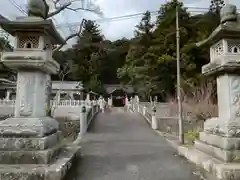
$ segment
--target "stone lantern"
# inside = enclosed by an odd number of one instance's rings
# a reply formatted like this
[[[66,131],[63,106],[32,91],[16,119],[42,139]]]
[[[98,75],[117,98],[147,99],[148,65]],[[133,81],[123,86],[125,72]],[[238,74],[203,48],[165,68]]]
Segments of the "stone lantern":
[[[217,81],[218,112],[218,117],[207,119],[204,124],[204,131],[200,133],[199,140],[196,140],[194,146],[197,151],[189,151],[188,158],[219,179],[231,179],[229,178],[239,179],[240,161],[240,23],[237,12],[236,6],[228,4],[221,9],[221,23],[207,39],[197,44],[197,46],[210,46],[210,63],[202,67],[202,74],[216,77]]]
[[[52,58],[53,46],[64,43],[63,39],[56,30],[53,24],[52,20],[46,20],[42,17],[47,11],[43,1],[35,0],[29,1],[29,17],[19,18],[13,21],[5,20],[0,20],[0,24],[3,29],[15,37],[14,48],[13,52],[3,52],[1,59],[2,63],[18,72],[15,111],[15,116],[0,122],[0,160],[0,167],[1,180],[4,175],[8,176],[10,173],[12,179],[34,179],[41,176],[47,179],[60,179],[65,175],[66,171],[69,167],[69,163],[79,148],[66,148],[61,145],[61,132],[59,131],[58,122],[48,115],[50,101],[51,85],[51,74],[57,73],[59,69],[59,64]],[[14,169],[12,165],[18,165],[19,171]]]

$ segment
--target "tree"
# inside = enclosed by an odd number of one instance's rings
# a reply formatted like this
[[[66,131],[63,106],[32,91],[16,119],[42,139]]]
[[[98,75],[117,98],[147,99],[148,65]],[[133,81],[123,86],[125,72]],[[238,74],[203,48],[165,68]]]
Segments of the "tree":
[[[224,5],[225,5],[224,0],[211,0],[210,5],[210,11],[215,13],[219,15],[221,10]]]
[[[105,51],[103,47],[103,37],[100,30],[98,25],[94,22],[89,20],[85,21],[83,26],[83,30],[75,45],[69,50],[71,53],[71,58],[75,64],[75,68],[73,73],[77,78],[82,80],[85,85],[86,89],[93,90],[91,91],[99,92],[99,86],[97,90],[96,91],[96,87],[91,81],[97,82],[99,85],[99,77],[101,72],[102,64],[102,58],[105,54]]]
[[[130,47],[126,59],[125,65],[118,69],[118,75],[122,83],[135,85],[134,86],[138,89],[139,93],[146,97],[152,95],[160,95],[163,100],[170,96],[175,95],[176,83],[176,7],[179,7],[180,41],[180,46],[182,82],[183,91],[191,91],[205,81],[205,78],[201,76],[201,67],[209,61],[209,48],[196,48],[195,43],[208,37],[211,32],[219,25],[219,17],[220,16],[210,10],[204,14],[191,16],[187,11],[187,9],[177,0],[171,0],[161,6],[158,13],[157,19],[154,26],[149,19],[150,14],[147,12],[135,30],[135,36],[131,41]]]
[[[153,79],[147,74],[151,73],[149,71],[149,59],[146,55],[147,52],[149,47],[150,47],[153,36],[151,35],[153,35],[152,30],[153,32],[154,25],[151,21],[151,15],[149,11],[147,11],[143,16],[141,21],[136,27],[134,40],[133,38],[132,43],[126,56],[126,64],[121,68],[119,68],[118,72],[118,76],[122,81],[123,83],[128,84],[132,84],[135,88],[139,90],[139,92],[142,96],[146,96],[151,91],[153,87],[150,82]],[[140,90],[140,87],[144,87],[143,90]],[[151,86],[147,86],[148,83]],[[147,92],[148,93],[143,93],[143,92]]]
[[[13,81],[16,81],[16,72],[12,70],[6,66],[1,62],[0,65],[0,76],[1,78],[5,78]],[[0,48],[1,52],[6,51],[12,51],[13,49],[13,48],[10,44],[10,42],[6,39],[8,38],[2,38],[4,37],[0,38]]]
[[[61,2],[64,0],[52,0],[53,5],[55,10],[51,12],[50,11],[49,3],[47,3],[47,0],[40,0],[38,1],[34,0],[30,0],[28,3],[28,9],[26,13],[27,14],[30,16],[39,16],[43,18],[44,19],[52,18],[54,16],[60,13],[65,10],[68,10],[78,12],[79,10],[88,11],[95,13],[99,15],[102,15],[102,13],[99,7],[91,1],[90,2],[85,0],[70,0],[66,2]],[[65,40],[63,44],[55,48],[55,50],[58,50],[62,48],[67,42],[69,40],[75,37],[79,36],[82,30],[83,22],[84,24],[85,19],[83,18],[79,26],[79,28],[77,32],[69,35]],[[81,7],[75,7],[75,3],[77,2],[80,3],[81,1]],[[43,5],[44,12],[41,12],[43,11],[38,9],[38,8],[42,8]]]
[[[100,79],[103,84],[119,84],[120,82],[119,77],[118,79],[117,72],[118,68],[120,68],[125,64],[126,56],[127,55],[130,43],[130,40],[124,38],[113,42],[105,40],[103,43],[103,45],[105,52],[106,52],[104,56],[102,56],[103,60],[102,61],[102,66],[100,75]]]

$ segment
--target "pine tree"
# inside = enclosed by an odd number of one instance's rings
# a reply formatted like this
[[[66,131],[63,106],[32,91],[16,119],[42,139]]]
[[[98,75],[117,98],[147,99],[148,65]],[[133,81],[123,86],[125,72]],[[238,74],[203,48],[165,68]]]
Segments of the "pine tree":
[[[75,66],[73,74],[80,80],[81,80],[89,87],[85,87],[88,89],[95,90],[95,87],[92,87],[92,80],[97,81],[98,81],[99,75],[101,71],[101,57],[104,52],[103,47],[102,49],[101,45],[103,41],[103,37],[100,30],[98,25],[93,21],[88,20],[84,23],[82,32],[76,43],[71,50],[72,54],[72,59],[74,62]]]
[[[222,8],[225,4],[224,5],[224,0],[211,0],[210,5],[210,11],[215,13],[219,15]]]

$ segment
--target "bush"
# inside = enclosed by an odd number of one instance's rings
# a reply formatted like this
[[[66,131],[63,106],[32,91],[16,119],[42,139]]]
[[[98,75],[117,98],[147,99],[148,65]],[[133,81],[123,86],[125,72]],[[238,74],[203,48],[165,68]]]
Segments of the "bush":
[[[184,137],[185,137],[186,144],[193,144],[195,139],[198,139],[199,137],[199,133],[201,128],[195,127],[197,128],[192,129],[194,130],[189,130],[188,132],[184,133]]]
[[[211,83],[205,83],[207,84],[202,84],[202,86],[193,89],[193,90],[191,94],[184,94],[183,92],[183,108],[185,112],[190,112],[192,117],[199,121],[204,121],[209,118],[212,117],[216,117],[218,114],[218,109],[217,105],[214,101],[214,97],[213,97],[215,93],[214,85]]]
[[[216,102],[214,102],[215,97],[213,97],[215,93],[214,85],[211,83],[206,83],[199,87],[195,87],[190,90],[189,89],[187,93],[183,92],[182,93],[182,101],[183,115],[186,121],[187,119],[185,118],[190,118],[190,120],[204,121],[209,118],[212,117],[216,117],[218,114],[218,108]],[[177,102],[176,98],[169,98],[168,103],[169,101],[170,111],[176,113],[177,115]]]

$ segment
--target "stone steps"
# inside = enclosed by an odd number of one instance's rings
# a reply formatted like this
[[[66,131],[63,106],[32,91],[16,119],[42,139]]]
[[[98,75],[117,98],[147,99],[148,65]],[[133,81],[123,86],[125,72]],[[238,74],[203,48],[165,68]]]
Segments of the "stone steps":
[[[218,147],[213,146],[209,144],[206,144],[206,143],[199,140],[195,140],[195,144],[194,145],[196,148],[197,149],[218,159],[222,160],[226,162],[240,162],[240,151],[238,150],[233,150],[231,151],[222,149]]]
[[[55,147],[44,150],[38,151],[29,151],[25,150],[19,151],[0,151],[0,164],[48,164],[52,162],[55,158],[57,156],[58,156],[61,151],[61,148],[64,146],[60,144],[61,145],[56,145]]]
[[[60,141],[62,136],[62,132],[59,131],[55,133],[48,136],[42,137],[31,138],[15,137],[0,137],[0,151],[11,150],[34,150],[45,150],[49,148],[51,148],[57,145]]]
[[[5,164],[0,164],[0,179],[5,180],[11,180],[15,179],[20,180],[27,180],[25,179],[34,180],[52,180],[57,179],[59,180],[63,178],[66,174],[66,173],[70,168],[75,157],[76,156],[80,154],[80,147],[75,146],[71,146],[69,147],[64,147],[59,155],[55,161],[50,164],[42,165],[44,164],[24,164],[24,166]]]

